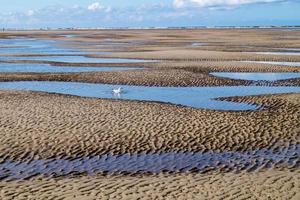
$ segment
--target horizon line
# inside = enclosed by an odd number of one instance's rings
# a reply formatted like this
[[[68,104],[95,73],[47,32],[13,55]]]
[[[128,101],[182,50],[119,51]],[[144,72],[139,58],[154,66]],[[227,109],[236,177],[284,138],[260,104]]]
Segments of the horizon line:
[[[237,29],[258,28],[262,29],[279,28],[277,29],[284,28],[300,28],[300,25],[270,25],[262,26],[256,25],[250,26],[244,25],[246,26],[172,26],[168,27],[158,26],[143,26],[139,27],[139,26],[118,27],[59,27],[53,28],[49,27],[31,28],[4,28],[6,27],[1,28],[3,32],[4,31],[8,31],[12,30],[16,31],[21,30],[72,30],[99,30],[120,29],[148,29],[217,29],[215,28],[228,29],[233,28]]]

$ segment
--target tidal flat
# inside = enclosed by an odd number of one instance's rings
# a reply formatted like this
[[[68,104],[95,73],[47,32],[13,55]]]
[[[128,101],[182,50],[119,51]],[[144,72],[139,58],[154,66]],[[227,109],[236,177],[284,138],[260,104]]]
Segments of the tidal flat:
[[[300,48],[300,31],[296,29],[285,31],[278,29],[254,29],[204,29],[90,30],[6,31],[0,33],[0,199],[194,199],[298,199],[300,195],[300,150],[299,146],[300,108],[300,57],[297,52],[288,53]]]

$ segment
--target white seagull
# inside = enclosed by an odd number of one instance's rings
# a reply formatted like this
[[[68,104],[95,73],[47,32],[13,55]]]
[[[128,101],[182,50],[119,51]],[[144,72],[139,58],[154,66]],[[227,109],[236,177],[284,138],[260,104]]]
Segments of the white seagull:
[[[114,94],[121,94],[122,92],[122,88],[120,86],[118,89],[114,89],[112,90]]]

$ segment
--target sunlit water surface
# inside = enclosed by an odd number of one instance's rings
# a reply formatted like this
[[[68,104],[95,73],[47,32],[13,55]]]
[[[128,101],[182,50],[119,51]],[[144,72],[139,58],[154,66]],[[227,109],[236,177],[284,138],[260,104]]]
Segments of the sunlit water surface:
[[[22,81],[20,82],[4,82],[0,83],[0,89],[21,90],[41,91],[44,92],[66,94],[86,97],[109,98],[113,98],[131,100],[154,101],[174,104],[178,104],[191,107],[198,108],[221,110],[255,110],[260,106],[250,104],[216,100],[215,98],[225,97],[254,95],[288,93],[300,93],[300,87],[274,87],[252,86],[234,86],[212,87],[156,87],[136,86],[120,85],[98,84],[68,82],[26,81]],[[122,87],[124,92],[119,95],[115,95],[112,93],[112,89]]]
[[[300,73],[248,73],[230,72],[213,72],[215,73],[210,73],[211,75],[224,78],[236,79],[241,80],[260,81],[274,81],[290,79],[294,78],[298,78],[300,77]]]
[[[76,67],[72,66],[54,66],[47,64],[42,64],[22,63],[0,63],[0,73],[72,73],[87,72],[108,71],[115,71],[132,70],[141,69],[143,68],[117,67],[90,67],[80,66]]]

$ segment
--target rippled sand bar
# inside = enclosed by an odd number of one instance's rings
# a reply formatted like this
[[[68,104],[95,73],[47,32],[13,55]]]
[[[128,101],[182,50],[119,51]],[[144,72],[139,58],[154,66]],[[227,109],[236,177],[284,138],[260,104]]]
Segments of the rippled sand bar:
[[[299,57],[297,51],[300,47],[300,32],[296,29],[206,29],[90,30],[8,31],[0,32],[0,200],[21,199],[152,199],[259,199],[298,200],[300,196],[299,145],[300,100]],[[114,93],[121,86],[120,92]]]

